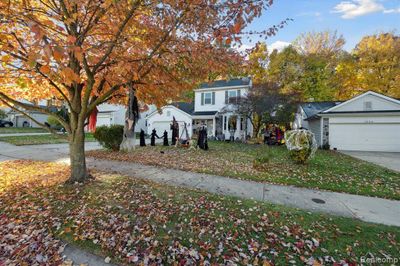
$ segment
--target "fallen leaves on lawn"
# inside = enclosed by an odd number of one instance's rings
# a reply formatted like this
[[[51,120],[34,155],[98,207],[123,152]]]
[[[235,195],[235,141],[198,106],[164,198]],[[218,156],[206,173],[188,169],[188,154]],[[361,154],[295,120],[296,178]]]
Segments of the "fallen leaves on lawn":
[[[373,226],[366,227],[362,226],[356,227],[360,234],[354,234],[352,227],[342,229],[323,216],[292,213],[255,202],[213,195],[198,191],[166,186],[143,180],[102,173],[93,173],[97,179],[84,185],[63,185],[69,171],[65,166],[48,163],[21,161],[0,163],[0,170],[7,175],[0,175],[0,265],[55,265],[63,263],[60,256],[63,246],[56,238],[62,238],[101,252],[105,255],[105,262],[110,262],[111,258],[122,264],[155,265],[282,265],[303,263],[309,265],[335,264],[340,265],[357,261],[361,253],[360,246],[368,246],[371,252],[384,251],[389,256],[398,254],[400,249],[396,229],[389,232],[379,231],[379,242],[361,241],[357,239],[373,230]],[[340,240],[353,233],[351,239]]]
[[[88,151],[87,155],[101,159],[133,162],[182,170],[232,177],[276,184],[283,184],[345,192],[353,194],[376,196],[395,199],[400,199],[400,174],[391,171],[332,151],[318,151],[314,159],[305,165],[294,164],[289,158],[285,147],[270,147],[263,145],[250,145],[234,143],[210,142],[210,151],[204,151],[200,150],[196,151],[182,148],[155,146],[140,147],[129,153],[102,150]],[[258,154],[270,154],[270,161],[256,168],[252,165]]]

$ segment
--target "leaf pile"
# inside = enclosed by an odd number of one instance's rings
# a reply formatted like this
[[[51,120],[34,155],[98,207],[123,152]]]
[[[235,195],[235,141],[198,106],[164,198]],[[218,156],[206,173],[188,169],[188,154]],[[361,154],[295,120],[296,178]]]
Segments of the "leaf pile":
[[[299,264],[316,265],[327,264],[342,265],[354,263],[369,252],[376,256],[395,256],[400,253],[399,228],[364,223],[344,218],[334,218],[323,215],[312,214],[289,208],[230,197],[223,197],[198,191],[160,185],[144,180],[95,172],[96,180],[84,185],[63,185],[68,172],[65,166],[49,163],[22,161],[0,163],[1,176],[0,209],[1,224],[0,235],[0,265],[56,265],[61,263],[60,253],[63,248],[57,238],[73,243],[92,252],[112,258],[115,263],[143,265],[247,265],[276,265]]]
[[[292,162],[285,147],[269,147],[265,145],[250,145],[235,143],[227,143],[214,141],[209,143],[210,151],[197,151],[180,148],[157,146],[138,147],[135,151],[129,153],[104,151],[106,150],[89,151],[87,155],[101,159],[126,161],[196,172],[205,173],[276,184],[284,184],[317,189],[321,189],[393,199],[400,199],[400,174],[373,164],[352,158],[346,155],[331,151],[319,150],[311,161],[306,165],[299,165]],[[260,167],[254,167],[254,161],[262,154],[268,154],[269,160]]]
[[[52,188],[56,184],[67,179],[67,171],[66,167],[50,163],[43,163],[28,161],[17,161],[13,162],[0,162],[0,265],[56,265],[61,263],[62,259],[60,254],[63,250],[62,244],[54,236],[49,229],[55,220],[52,211],[52,207],[46,196],[46,188]]]

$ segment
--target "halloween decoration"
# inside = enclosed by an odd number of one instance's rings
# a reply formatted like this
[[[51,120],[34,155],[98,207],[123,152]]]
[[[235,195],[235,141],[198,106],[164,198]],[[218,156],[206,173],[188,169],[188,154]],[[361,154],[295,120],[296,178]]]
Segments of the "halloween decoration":
[[[169,146],[168,139],[168,132],[165,130],[163,134],[163,145],[165,146]]]
[[[178,141],[179,133],[179,125],[174,116],[173,119],[171,126],[170,125],[170,129],[172,130],[172,145],[176,145],[177,139]]]
[[[140,146],[142,147],[146,146],[145,141],[145,133],[143,129],[142,129],[140,133]]]
[[[151,146],[155,146],[155,140],[156,136],[158,138],[160,138],[157,134],[155,129],[152,130],[151,139]]]

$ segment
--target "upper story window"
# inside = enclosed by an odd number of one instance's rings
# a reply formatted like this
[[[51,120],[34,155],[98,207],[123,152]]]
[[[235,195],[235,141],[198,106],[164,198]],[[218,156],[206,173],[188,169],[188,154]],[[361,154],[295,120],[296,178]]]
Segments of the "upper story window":
[[[240,90],[228,90],[230,91],[225,91],[225,104],[233,104],[237,103],[237,102],[241,95]]]
[[[168,116],[166,117],[170,117],[171,115],[171,111],[167,111],[166,115]]]
[[[203,92],[205,93],[201,93],[201,105],[215,105],[215,92]]]

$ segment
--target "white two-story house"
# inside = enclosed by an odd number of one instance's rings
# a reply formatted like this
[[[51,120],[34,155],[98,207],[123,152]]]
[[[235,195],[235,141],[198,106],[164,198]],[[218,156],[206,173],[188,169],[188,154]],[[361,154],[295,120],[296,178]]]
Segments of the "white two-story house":
[[[148,115],[146,119],[147,131],[149,135],[154,128],[160,136],[165,130],[171,138],[170,126],[174,116],[180,127],[180,135],[184,130],[185,126],[190,137],[198,132],[202,127],[207,127],[208,137],[214,137],[221,140],[228,139],[242,140],[247,136],[252,134],[252,127],[250,121],[243,117],[235,113],[235,103],[242,97],[246,96],[252,84],[249,78],[242,79],[218,80],[213,82],[200,84],[199,88],[194,90],[194,101],[191,103],[172,103],[161,108]]]
[[[207,126],[208,136],[213,136],[219,139],[244,139],[247,135],[251,135],[252,131],[251,123],[245,118],[235,113],[235,104],[240,98],[245,96],[252,85],[250,78],[241,78],[243,79],[218,80],[211,83],[203,83],[199,88],[195,90],[194,109],[192,114],[193,124],[193,131],[196,132],[200,127]]]

